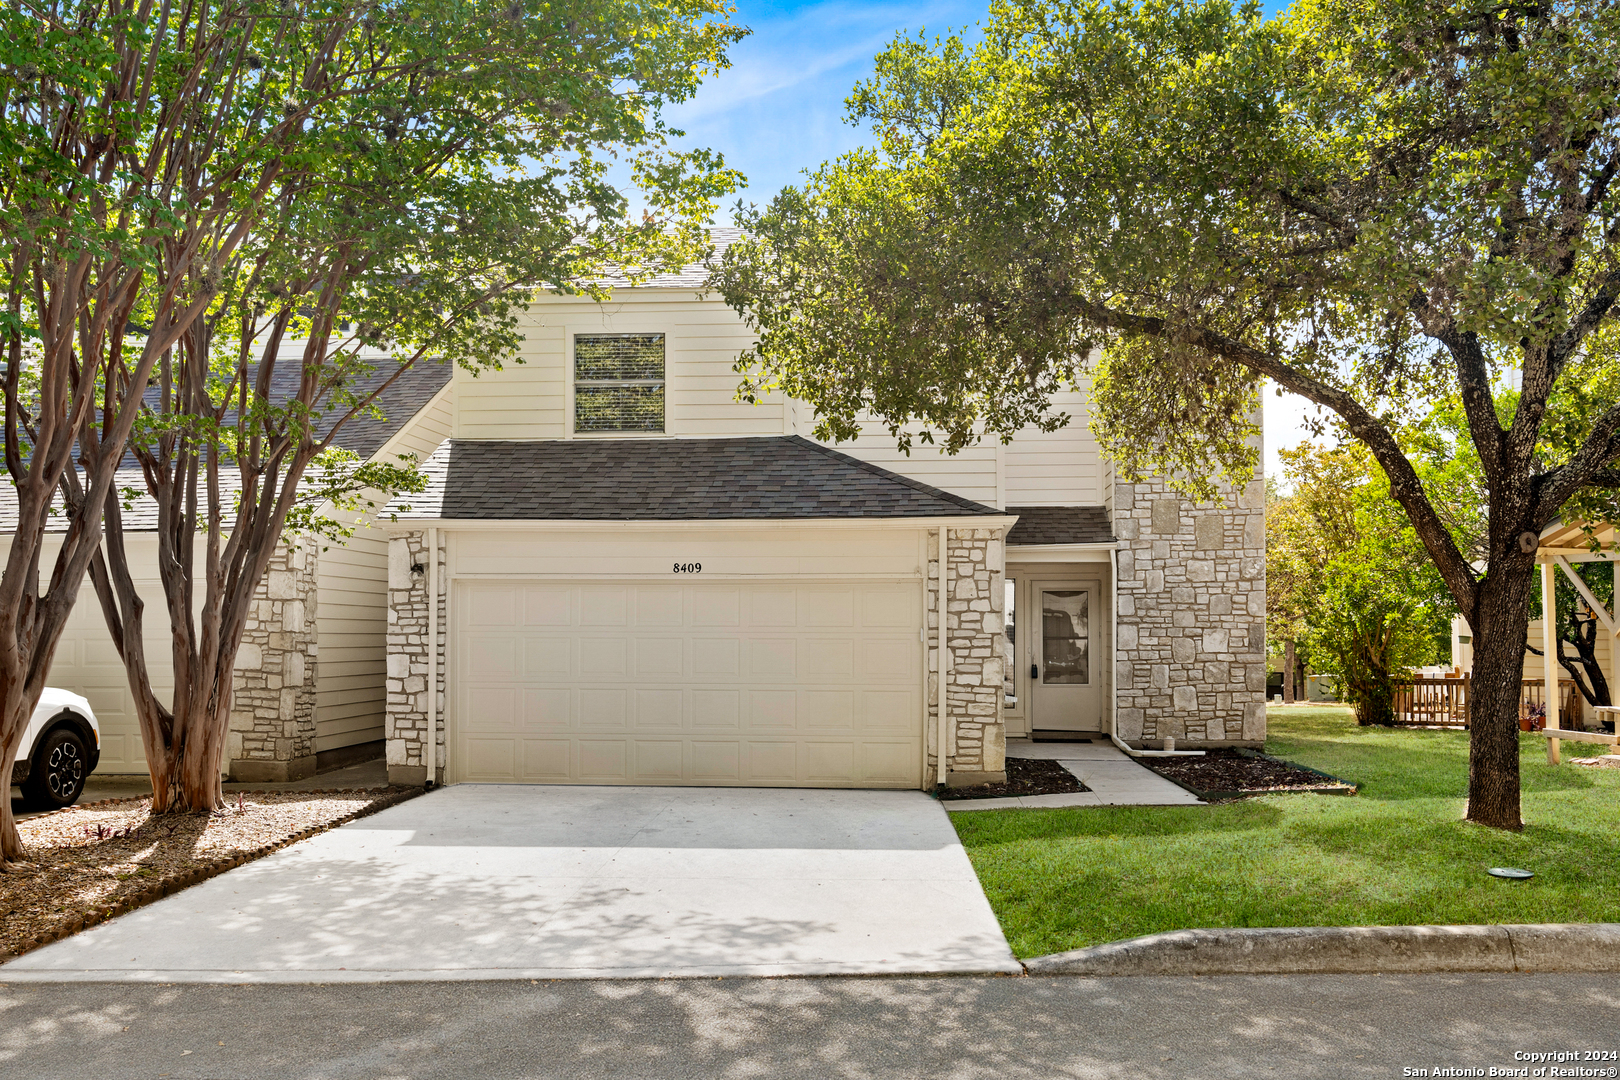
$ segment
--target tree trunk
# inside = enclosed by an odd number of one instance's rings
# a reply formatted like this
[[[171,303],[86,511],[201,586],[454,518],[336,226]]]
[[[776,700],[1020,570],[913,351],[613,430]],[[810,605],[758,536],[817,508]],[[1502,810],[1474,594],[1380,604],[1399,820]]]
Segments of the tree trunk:
[[[1295,641],[1291,638],[1284,643],[1283,703],[1290,705],[1295,704],[1295,678],[1296,650]]]
[[[1529,621],[1530,572],[1518,573],[1489,574],[1481,583],[1477,618],[1470,620],[1474,635],[1467,819],[1484,825],[1516,831],[1522,829],[1519,772],[1520,749],[1519,710],[1522,693],[1523,667]]]
[[[0,764],[8,781],[8,794],[0,811],[0,865],[23,859],[25,854],[12,812],[9,794],[9,779],[15,764],[16,744],[12,744],[0,749]]]

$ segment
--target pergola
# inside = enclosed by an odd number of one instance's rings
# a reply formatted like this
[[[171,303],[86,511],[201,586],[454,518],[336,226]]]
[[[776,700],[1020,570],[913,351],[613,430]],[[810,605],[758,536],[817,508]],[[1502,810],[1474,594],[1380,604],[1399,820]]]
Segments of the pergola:
[[[1589,526],[1585,522],[1565,523],[1555,523],[1542,532],[1537,549],[1537,561],[1540,565],[1543,602],[1543,650],[1546,721],[1542,735],[1548,739],[1548,761],[1557,765],[1561,739],[1610,744],[1612,754],[1620,750],[1620,735],[1562,729],[1559,722],[1559,679],[1556,581],[1559,571],[1564,572],[1609,637],[1609,665],[1606,674],[1612,688],[1620,685],[1620,614],[1620,588],[1615,589],[1616,609],[1606,608],[1572,567],[1575,562],[1608,562],[1620,583],[1620,552],[1616,552],[1617,528],[1613,522]],[[1620,710],[1609,706],[1600,711],[1620,720]],[[1595,553],[1590,546],[1594,538],[1601,548]]]

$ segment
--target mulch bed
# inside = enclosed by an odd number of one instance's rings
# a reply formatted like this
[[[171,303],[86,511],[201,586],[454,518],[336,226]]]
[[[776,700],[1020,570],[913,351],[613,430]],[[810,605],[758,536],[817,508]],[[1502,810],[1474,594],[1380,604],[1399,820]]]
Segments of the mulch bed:
[[[20,954],[156,900],[297,841],[421,794],[421,788],[383,788],[356,790],[230,793],[231,806],[212,812],[151,817],[150,797],[115,799],[72,807],[17,822],[28,860],[0,873],[0,959]]]
[[[1082,792],[1090,790],[1057,761],[1016,758],[1006,758],[1008,779],[1005,783],[943,789],[937,794],[941,800],[978,799]]]
[[[1207,751],[1203,757],[1171,758],[1140,758],[1138,762],[1206,800],[1241,798],[1259,794],[1293,792],[1312,792],[1332,794],[1354,794],[1354,786],[1331,776],[1265,755],[1238,749],[1220,748]]]

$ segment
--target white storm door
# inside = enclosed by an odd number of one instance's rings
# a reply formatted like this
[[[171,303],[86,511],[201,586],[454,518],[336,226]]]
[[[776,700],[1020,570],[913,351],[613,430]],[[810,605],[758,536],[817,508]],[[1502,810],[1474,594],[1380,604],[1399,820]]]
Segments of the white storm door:
[[[1030,588],[1030,726],[1036,732],[1099,732],[1103,730],[1102,699],[1100,680],[1101,646],[1100,583],[1094,581],[1034,580]]]

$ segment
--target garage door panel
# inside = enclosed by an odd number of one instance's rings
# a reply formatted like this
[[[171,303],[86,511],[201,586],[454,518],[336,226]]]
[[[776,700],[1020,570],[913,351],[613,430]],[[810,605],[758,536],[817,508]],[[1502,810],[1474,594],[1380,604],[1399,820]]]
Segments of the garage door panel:
[[[855,642],[848,639],[804,639],[801,644],[804,672],[818,680],[833,679],[846,681],[853,677],[855,670]]]
[[[523,603],[523,625],[527,627],[570,627],[573,623],[573,603],[574,593],[572,588],[530,585],[522,589]]]
[[[857,781],[855,769],[855,745],[850,742],[821,742],[813,741],[802,744],[800,756],[804,766],[802,779],[812,783],[834,783],[847,784]]]
[[[644,782],[660,782],[679,781],[683,779],[685,743],[679,740],[637,740],[633,748],[635,764],[634,779]]]
[[[457,583],[455,707],[449,720],[456,749],[452,772],[459,779],[528,782],[913,786],[919,781],[921,720],[920,586],[916,583],[836,584],[693,582],[666,585],[610,584]],[[505,615],[489,600],[518,597]],[[514,625],[497,628],[490,621],[510,617]]]
[[[678,689],[641,689],[634,692],[635,704],[634,726],[638,731],[657,730],[680,732],[683,726],[683,692]]]
[[[914,694],[903,690],[885,691],[869,689],[861,692],[857,706],[858,729],[863,733],[899,734],[909,731],[916,725],[919,708]]]
[[[666,638],[637,638],[633,645],[635,658],[634,672],[638,679],[659,676],[681,676],[684,672],[685,641],[679,637]]]
[[[917,623],[918,617],[916,596],[912,590],[898,587],[876,587],[861,591],[862,626],[867,629],[912,627]]]
[[[890,742],[867,741],[859,744],[857,754],[857,776],[861,781],[871,783],[900,783],[908,780],[915,770],[915,745],[908,741],[895,740]]]
[[[517,610],[517,596],[512,590],[486,586],[472,588],[468,594],[467,626],[475,629],[490,627],[510,627],[518,625]]]
[[[580,729],[585,730],[596,729],[623,730],[627,727],[629,715],[627,690],[619,688],[583,687],[578,691]]]
[[[742,595],[740,589],[726,587],[694,589],[691,595],[692,609],[692,625],[699,627],[736,627],[742,625]]]
[[[883,682],[914,684],[919,676],[919,659],[916,641],[878,638],[863,640],[859,657],[860,679],[863,683]]]
[[[749,665],[747,673],[749,677],[793,680],[797,671],[797,649],[795,640],[791,638],[753,639],[748,642]]]
[[[572,693],[565,688],[545,687],[522,689],[522,703],[521,726],[525,731],[565,731],[572,729]]]
[[[579,757],[579,778],[588,781],[624,781],[630,779],[628,770],[629,750],[628,739],[597,739],[583,738],[578,741]]]
[[[472,687],[468,695],[468,702],[472,715],[476,717],[477,729],[481,732],[515,731],[520,727],[519,692],[516,687],[502,687]]]
[[[852,730],[854,725],[854,690],[838,690],[834,691],[801,691],[800,730],[810,732],[818,732],[832,730]]]
[[[743,777],[749,782],[763,784],[790,784],[797,780],[796,761],[797,743],[786,741],[750,741],[743,744]]]
[[[523,643],[523,676],[569,675],[571,669],[571,640],[567,638],[540,637],[527,639]]]
[[[741,692],[737,690],[696,689],[691,691],[692,709],[692,726],[695,731],[711,731],[716,730],[739,731],[742,726]]]
[[[479,737],[466,740],[466,753],[465,769],[467,780],[497,780],[511,776],[517,771],[517,740]]]
[[[625,588],[610,588],[588,587],[582,589],[579,596],[579,624],[583,626],[629,626],[629,590]]]
[[[696,782],[736,782],[743,779],[740,769],[741,759],[741,744],[734,740],[715,740],[695,739],[690,741],[690,751],[692,764],[691,777]]]
[[[635,589],[635,618],[634,625],[639,628],[678,627],[683,625],[684,598],[679,590],[671,588],[653,588],[644,587]]]
[[[797,729],[797,692],[792,690],[749,690],[747,694],[747,713],[750,718],[750,730],[770,732],[791,732]]]
[[[518,640],[510,635],[495,636],[484,634],[466,636],[462,647],[466,648],[468,672],[475,678],[505,677],[510,678],[520,674],[518,663]]]
[[[855,625],[855,592],[848,588],[824,588],[804,589],[801,595],[801,625],[806,627],[852,629]]]
[[[524,739],[521,746],[523,756],[522,769],[514,775],[541,782],[568,782],[572,777],[572,741],[567,739]]]
[[[623,676],[629,674],[629,664],[628,657],[630,642],[621,637],[588,637],[580,640],[579,673],[585,677],[605,675]]]
[[[774,627],[795,627],[798,620],[798,599],[796,591],[790,587],[755,587],[747,593],[748,626],[755,629]]]

